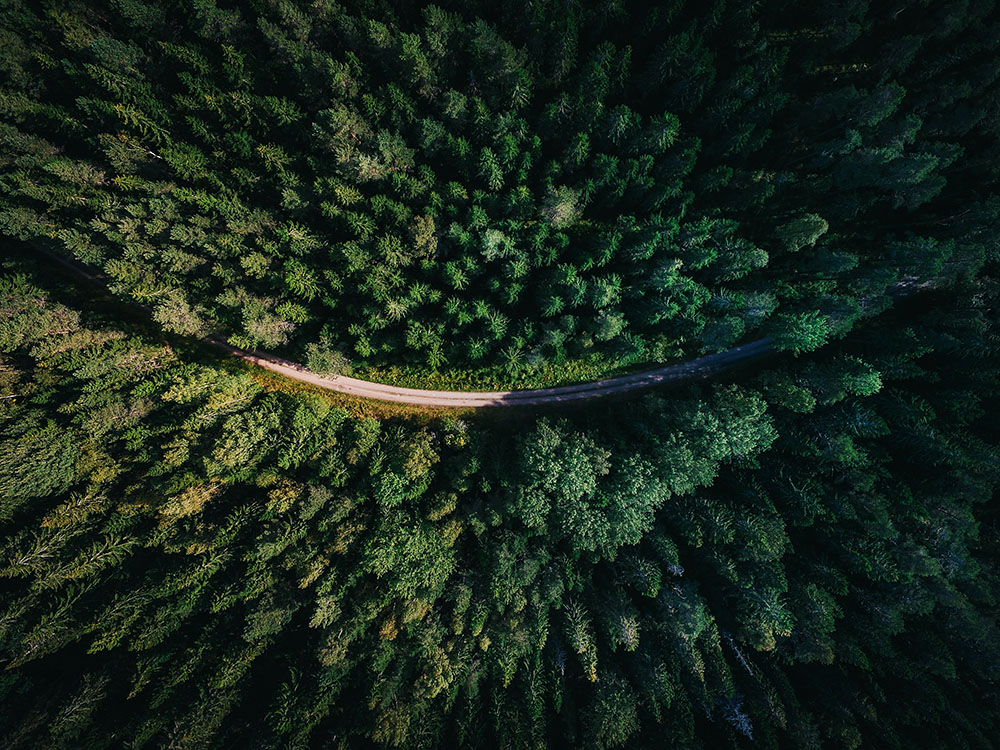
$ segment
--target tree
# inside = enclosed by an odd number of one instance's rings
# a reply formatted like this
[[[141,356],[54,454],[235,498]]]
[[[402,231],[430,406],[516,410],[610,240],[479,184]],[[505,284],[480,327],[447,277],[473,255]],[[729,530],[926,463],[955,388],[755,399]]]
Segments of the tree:
[[[779,350],[789,350],[796,354],[816,349],[825,343],[829,335],[829,327],[825,316],[817,311],[800,313],[779,313],[775,315],[769,327],[775,347]]]
[[[7,428],[0,443],[0,497],[3,501],[2,515],[5,520],[11,518],[27,500],[65,492],[77,479],[75,464],[79,453],[78,443],[73,431],[50,419],[41,424],[28,421],[20,426]]]
[[[578,207],[579,199],[579,193],[564,185],[554,188],[549,188],[542,210],[542,217],[549,225],[556,229],[562,229],[570,226],[579,219],[582,212]]]
[[[780,245],[789,252],[796,252],[806,247],[815,245],[818,239],[828,231],[829,225],[819,214],[807,214],[796,218],[778,227],[776,233]]]

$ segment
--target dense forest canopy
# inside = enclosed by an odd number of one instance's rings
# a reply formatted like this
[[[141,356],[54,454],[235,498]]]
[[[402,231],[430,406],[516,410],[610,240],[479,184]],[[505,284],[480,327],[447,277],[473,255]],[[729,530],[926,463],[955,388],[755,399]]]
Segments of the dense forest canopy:
[[[1000,224],[1000,12],[990,0],[787,2],[463,2],[140,0],[5,0],[0,8],[0,747],[34,748],[996,748],[1000,730],[1000,433],[997,228]],[[456,373],[503,385],[575,377],[721,350],[766,335],[783,353],[719,378],[564,409],[518,409],[507,415],[404,413],[297,386],[197,343],[207,333],[302,360],[315,370],[425,379]],[[55,269],[39,248],[87,263],[109,279],[109,295]]]
[[[990,2],[865,3],[622,3],[506,2],[502,3],[264,2],[69,2],[9,3],[4,16],[4,89],[0,98],[5,174],[0,182],[0,226],[13,236],[43,238],[110,275],[117,293],[156,307],[156,319],[171,332],[225,332],[238,347],[288,350],[323,371],[408,365],[418,372],[478,368],[502,380],[576,361],[598,374],[618,366],[721,350],[759,331],[798,351],[848,332],[858,317],[885,304],[884,290],[894,282],[968,272],[983,261],[982,231],[998,214],[987,190],[995,181],[999,29]]]

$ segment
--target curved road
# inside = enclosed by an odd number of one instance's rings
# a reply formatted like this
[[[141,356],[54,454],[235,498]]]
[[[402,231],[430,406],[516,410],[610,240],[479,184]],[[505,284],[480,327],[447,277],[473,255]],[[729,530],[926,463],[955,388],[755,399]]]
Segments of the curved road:
[[[536,389],[489,392],[438,391],[399,387],[342,376],[321,376],[300,365],[266,353],[244,350],[231,346],[220,336],[213,334],[201,340],[234,356],[294,380],[329,390],[353,396],[416,406],[467,408],[556,404],[636,391],[664,384],[696,380],[712,376],[775,352],[770,338],[763,338],[717,353],[679,363],[661,366],[636,373],[573,385]],[[32,243],[38,251],[50,260],[95,283],[106,287],[105,277],[84,264],[65,258]],[[892,286],[887,292],[896,298],[927,285],[908,280]]]
[[[417,406],[471,408],[495,406],[522,406],[560,403],[629,392],[648,388],[670,382],[686,381],[711,376],[774,351],[769,338],[760,339],[722,352],[675,364],[663,366],[637,373],[574,385],[524,390],[489,392],[438,391],[399,387],[342,376],[323,377],[310,371],[300,365],[265,353],[242,350],[228,344],[221,337],[209,336],[204,341],[235,356],[292,379],[349,395]]]

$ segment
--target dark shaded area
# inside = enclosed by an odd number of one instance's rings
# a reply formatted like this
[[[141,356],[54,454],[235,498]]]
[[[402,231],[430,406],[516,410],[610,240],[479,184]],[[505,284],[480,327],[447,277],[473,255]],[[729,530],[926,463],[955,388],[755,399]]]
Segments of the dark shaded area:
[[[0,249],[0,742],[4,748],[708,747],[993,748],[1000,733],[997,313],[998,20],[991,2],[690,4],[444,3],[448,14],[406,3],[299,4],[288,2],[145,4],[8,3],[2,13],[0,228],[11,237],[58,239],[77,260],[102,266],[116,298],[148,304],[166,336],[109,300],[96,300],[41,264]],[[461,327],[450,297],[509,319],[482,358],[500,363],[506,349],[568,357],[590,337],[616,357],[630,345],[652,358],[715,351],[759,330],[787,353],[717,379],[540,414],[416,420],[360,417],[312,393],[285,390],[188,340],[209,330],[296,347],[372,344],[372,360],[406,354],[431,366],[435,325],[450,362],[472,360],[468,342],[489,335],[489,314]],[[378,323],[398,298],[421,299],[397,322]],[[464,290],[448,280],[471,259],[480,265]],[[890,296],[932,280],[941,286],[900,300]]]

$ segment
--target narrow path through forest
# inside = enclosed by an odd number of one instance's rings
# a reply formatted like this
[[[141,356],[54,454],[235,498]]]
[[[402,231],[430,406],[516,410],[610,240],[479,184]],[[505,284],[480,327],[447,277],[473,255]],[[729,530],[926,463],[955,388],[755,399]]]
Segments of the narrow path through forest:
[[[669,382],[682,382],[707,377],[755,359],[774,351],[770,339],[764,338],[718,353],[675,364],[663,366],[637,373],[572,385],[547,388],[492,392],[427,390],[399,387],[342,376],[320,376],[295,363],[281,359],[269,354],[242,350],[228,344],[220,338],[212,336],[204,340],[235,356],[297,381],[354,396],[420,406],[472,408],[494,406],[521,406],[551,404],[594,398],[640,390]]]
[[[776,351],[770,338],[763,338],[717,353],[678,363],[666,365],[631,374],[607,378],[580,384],[546,388],[491,392],[426,390],[393,386],[339,375],[322,377],[300,365],[267,353],[243,350],[230,345],[220,336],[212,334],[201,340],[234,356],[294,380],[352,396],[417,406],[467,408],[544,405],[589,399],[643,390],[667,383],[682,383],[706,378],[761,358]],[[70,260],[35,245],[36,249],[47,258],[91,282],[106,286],[103,275],[78,261]],[[900,282],[889,292],[895,296],[902,296],[920,286],[911,282]]]

